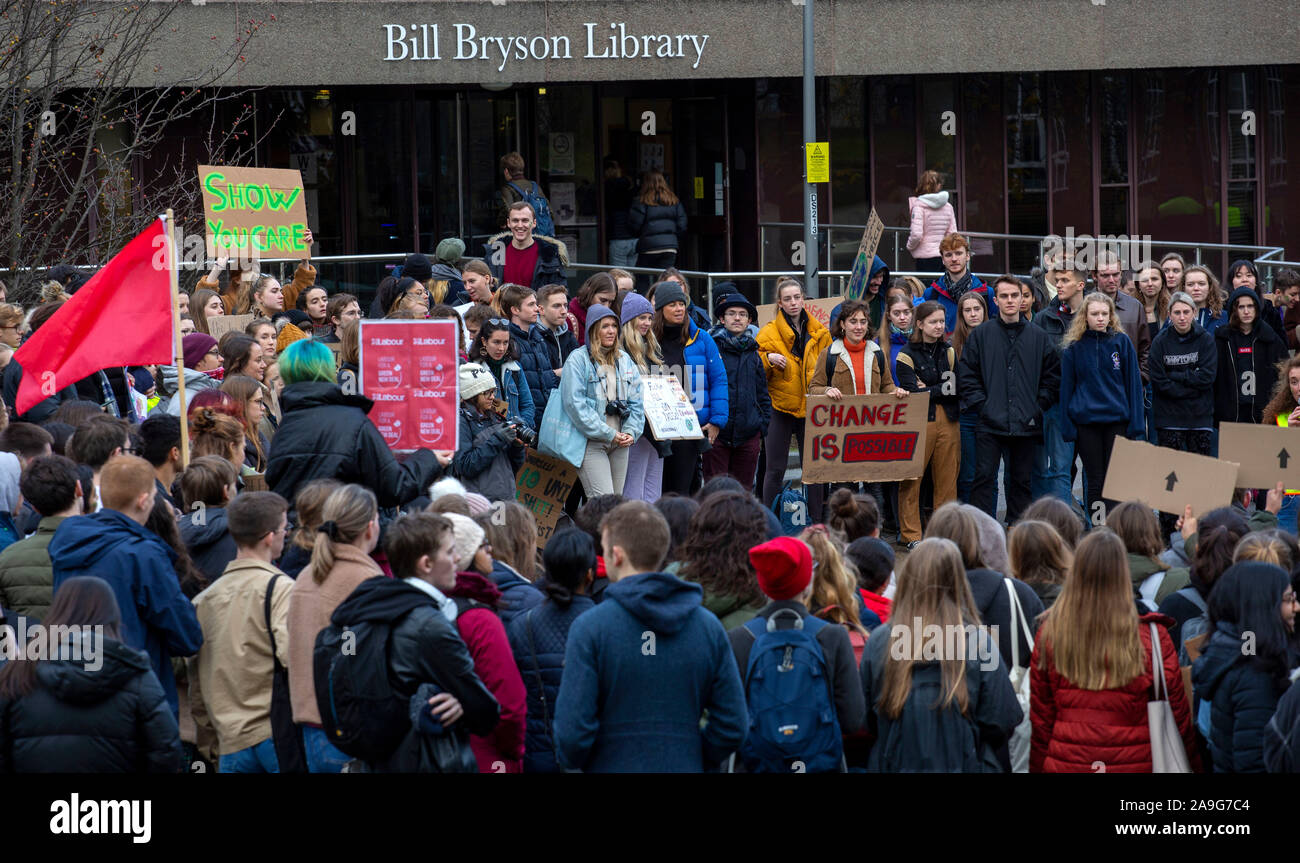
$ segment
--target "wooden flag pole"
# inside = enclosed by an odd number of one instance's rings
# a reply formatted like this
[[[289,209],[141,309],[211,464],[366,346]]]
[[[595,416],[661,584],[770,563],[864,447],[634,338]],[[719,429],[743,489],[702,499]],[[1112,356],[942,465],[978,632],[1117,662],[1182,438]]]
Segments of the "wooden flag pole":
[[[176,259],[177,249],[173,209],[168,208],[164,216],[167,228],[168,240],[168,254],[173,325],[174,359],[177,375],[177,396],[180,407],[180,432],[181,466],[182,470],[188,467],[189,453],[189,444],[185,389],[183,344],[180,328],[178,263]]]

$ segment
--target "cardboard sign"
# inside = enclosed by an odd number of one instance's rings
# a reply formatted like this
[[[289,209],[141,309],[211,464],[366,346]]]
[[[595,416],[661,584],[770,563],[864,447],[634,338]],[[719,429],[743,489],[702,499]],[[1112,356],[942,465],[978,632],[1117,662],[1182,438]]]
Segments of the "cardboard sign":
[[[863,234],[845,293],[845,299],[860,299],[866,294],[870,271],[884,228],[884,226],[873,206]],[[887,289],[888,285],[882,285],[882,290]]]
[[[643,379],[644,411],[655,437],[661,440],[696,439],[703,437],[696,412],[677,378],[673,376],[661,376],[645,375]]]
[[[1286,489],[1300,489],[1300,429],[1259,424],[1229,423],[1220,424],[1220,457],[1232,459],[1240,465],[1236,482],[1238,487],[1272,489],[1280,480]]]
[[[244,491],[268,491],[268,485],[264,474],[247,474],[242,477]]]
[[[524,463],[516,475],[516,501],[533,512],[537,525],[537,545],[543,549],[554,532],[559,519],[563,514],[563,508],[576,480],[577,469],[562,459],[552,458],[529,448]]]
[[[806,168],[807,184],[830,183],[829,142],[814,142],[807,145],[806,152]]]
[[[412,450],[422,448],[441,450],[457,450],[458,410],[459,406],[456,322],[449,320],[371,320],[361,319],[359,333],[361,394],[376,402],[368,415],[392,450]]]
[[[207,253],[208,257],[233,256],[257,259],[278,254],[288,257],[303,257],[311,252],[306,240],[307,213],[301,172],[294,170],[198,165],[198,177],[204,201]]]
[[[1102,495],[1115,501],[1138,500],[1165,513],[1182,516],[1185,506],[1190,505],[1197,517],[1215,508],[1231,505],[1239,467],[1236,463],[1117,437],[1114,441]]]
[[[846,396],[836,402],[825,396],[808,396],[805,424],[805,448],[802,469],[804,483],[871,481],[895,481],[920,477],[924,471],[929,395],[923,392],[910,394],[901,399],[891,395]]]
[[[830,298],[806,299],[803,306],[810,316],[816,319],[824,326],[830,328],[830,315],[834,308],[843,302],[843,298],[838,297]],[[757,317],[756,325],[760,328],[775,318],[778,307],[776,303],[756,305]]]
[[[247,314],[243,315],[229,315],[209,316],[206,320],[209,334],[220,343],[222,336],[229,332],[243,333],[248,325],[255,319],[254,315]]]

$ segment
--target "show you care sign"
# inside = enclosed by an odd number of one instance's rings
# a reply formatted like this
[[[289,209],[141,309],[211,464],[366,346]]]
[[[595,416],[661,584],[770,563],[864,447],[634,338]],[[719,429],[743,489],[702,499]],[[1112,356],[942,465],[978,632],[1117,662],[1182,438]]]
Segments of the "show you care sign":
[[[207,255],[213,258],[221,256],[259,259],[280,253],[289,257],[302,257],[310,252],[306,241],[307,217],[301,172],[294,170],[199,165],[198,172],[204,202]]]

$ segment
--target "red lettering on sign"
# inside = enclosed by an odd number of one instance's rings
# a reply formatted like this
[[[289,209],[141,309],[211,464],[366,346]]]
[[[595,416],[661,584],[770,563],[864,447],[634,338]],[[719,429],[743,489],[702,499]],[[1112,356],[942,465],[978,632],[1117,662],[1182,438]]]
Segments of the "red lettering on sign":
[[[821,426],[825,425],[826,406],[818,404],[814,407],[811,414],[811,420],[814,426]]]
[[[915,432],[873,432],[846,435],[843,440],[843,463],[880,462],[909,461],[913,458],[919,433]]]

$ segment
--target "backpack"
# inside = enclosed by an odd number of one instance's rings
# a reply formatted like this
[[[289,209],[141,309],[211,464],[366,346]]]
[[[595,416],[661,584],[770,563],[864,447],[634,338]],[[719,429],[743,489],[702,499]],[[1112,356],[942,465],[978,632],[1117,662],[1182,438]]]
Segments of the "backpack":
[[[756,641],[750,650],[744,681],[750,720],[748,734],[739,754],[749,773],[833,772],[841,769],[843,754],[841,731],[831,693],[825,657],[816,635],[827,623],[812,616],[802,617],[792,609],[779,609],[767,619],[755,618],[743,626]],[[796,626],[791,629],[775,629],[776,622],[782,615],[795,617]]]
[[[1179,661],[1181,666],[1188,666],[1192,664],[1185,645],[1188,640],[1204,634],[1208,631],[1208,611],[1207,604],[1195,587],[1190,586],[1178,590],[1175,595],[1180,596],[1195,604],[1203,613],[1183,622],[1179,638],[1182,643],[1178,645]]]
[[[809,518],[807,501],[801,485],[799,490],[795,490],[793,482],[786,482],[772,503],[771,509],[780,522],[783,535],[788,536],[797,536],[803,529],[813,522]],[[802,513],[801,517],[796,520],[795,513]]]
[[[313,669],[317,703],[324,729],[330,742],[344,753],[368,762],[379,761],[391,755],[412,728],[408,699],[397,694],[391,686],[388,671],[389,644],[393,627],[389,622],[365,621],[353,625],[329,624],[317,636],[313,653]]]
[[[536,224],[534,230],[535,234],[554,238],[555,234],[554,225],[548,201],[535,181],[532,185],[530,192],[525,192],[512,181],[507,184],[518,193],[523,201],[529,204],[534,213]]]

